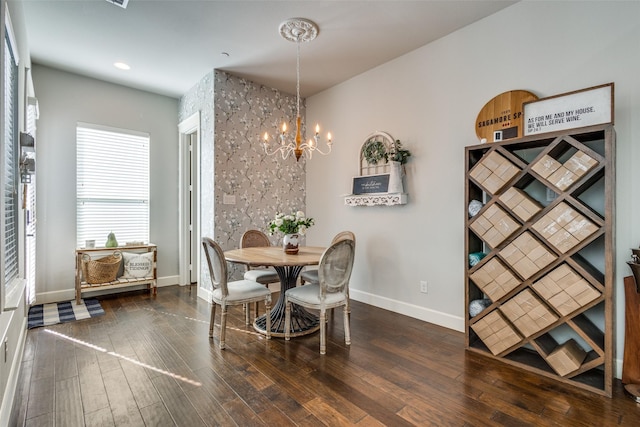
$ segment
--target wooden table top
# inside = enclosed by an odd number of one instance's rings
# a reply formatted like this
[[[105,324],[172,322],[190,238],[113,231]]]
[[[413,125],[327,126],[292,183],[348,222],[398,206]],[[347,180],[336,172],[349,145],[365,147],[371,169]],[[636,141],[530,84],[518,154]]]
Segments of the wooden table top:
[[[292,255],[286,254],[281,246],[271,246],[267,247],[256,247],[236,249],[223,252],[227,261],[239,263],[251,266],[295,266],[318,265],[322,254],[326,248],[322,247],[300,246],[298,254]]]

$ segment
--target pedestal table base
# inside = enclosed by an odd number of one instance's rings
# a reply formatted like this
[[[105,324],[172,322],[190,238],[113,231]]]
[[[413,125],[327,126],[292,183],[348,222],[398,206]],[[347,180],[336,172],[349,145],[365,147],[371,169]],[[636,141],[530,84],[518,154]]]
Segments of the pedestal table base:
[[[297,278],[303,267],[301,266],[276,266],[275,269],[281,281],[281,289],[279,298],[273,306],[271,310],[271,337],[285,337],[285,310],[284,297],[286,290],[290,289],[296,286]],[[319,318],[302,307],[293,304],[291,312],[291,335],[292,337],[310,334],[319,330]],[[266,334],[266,315],[261,315],[254,322],[254,328],[258,333]]]

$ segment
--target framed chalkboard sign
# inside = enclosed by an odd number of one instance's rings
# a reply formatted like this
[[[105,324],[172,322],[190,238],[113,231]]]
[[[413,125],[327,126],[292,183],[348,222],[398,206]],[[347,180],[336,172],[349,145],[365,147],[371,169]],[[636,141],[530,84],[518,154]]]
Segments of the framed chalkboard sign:
[[[387,193],[389,184],[389,174],[382,174],[378,175],[372,175],[353,177],[353,189],[352,194],[357,195],[361,194],[382,193]]]

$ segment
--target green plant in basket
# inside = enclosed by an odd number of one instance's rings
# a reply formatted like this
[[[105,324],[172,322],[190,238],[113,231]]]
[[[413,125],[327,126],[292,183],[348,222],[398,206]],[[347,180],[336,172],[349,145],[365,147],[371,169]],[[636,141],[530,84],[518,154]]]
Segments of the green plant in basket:
[[[286,215],[283,213],[277,213],[274,219],[270,221],[268,226],[269,234],[272,235],[277,231],[278,231],[284,234],[299,234],[304,235],[307,229],[313,225],[314,225],[314,219],[306,217],[305,213],[301,211],[299,211]]]

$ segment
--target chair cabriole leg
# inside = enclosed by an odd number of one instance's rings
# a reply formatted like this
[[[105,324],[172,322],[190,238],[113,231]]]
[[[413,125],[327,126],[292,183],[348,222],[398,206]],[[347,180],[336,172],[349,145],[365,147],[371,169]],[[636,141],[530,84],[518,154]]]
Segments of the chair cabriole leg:
[[[219,345],[220,349],[224,349],[225,347],[226,327],[227,307],[224,303],[222,306],[221,315],[220,337],[220,341]]]
[[[346,345],[350,345],[351,341],[350,332],[350,310],[348,310],[348,306],[346,304],[343,309],[344,313],[344,323],[345,343]]]
[[[285,327],[284,325],[285,331],[285,340],[288,341],[290,340],[291,322],[291,304],[287,299],[285,296]],[[267,318],[267,321],[269,321],[269,318]]]
[[[320,354],[324,355],[325,353],[326,355],[326,311],[323,307],[320,312],[320,317],[319,321],[320,325]]]
[[[211,305],[211,315],[210,320],[209,337],[213,339],[214,320],[215,319],[216,303],[212,302]]]
[[[265,302],[266,322],[266,338],[267,340],[271,339],[271,315],[270,317],[271,302],[268,298]]]

